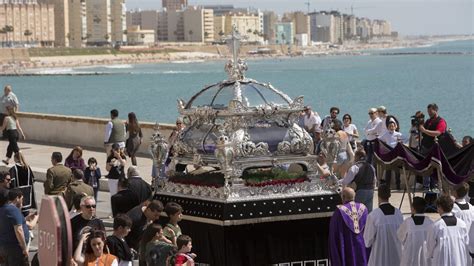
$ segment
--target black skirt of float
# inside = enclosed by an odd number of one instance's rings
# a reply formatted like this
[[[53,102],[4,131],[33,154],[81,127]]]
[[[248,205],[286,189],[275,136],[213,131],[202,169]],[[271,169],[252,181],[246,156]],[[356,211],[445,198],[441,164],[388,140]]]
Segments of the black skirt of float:
[[[173,201],[183,206],[185,218],[179,223],[183,233],[190,236],[193,240],[193,251],[198,255],[196,262],[214,265],[264,265],[284,263],[299,262],[303,265],[328,265],[328,241],[329,221],[333,211],[340,202],[340,198],[337,194],[323,195],[314,195],[298,197],[232,202],[204,200],[190,197],[164,194],[156,194],[155,198],[165,203]]]

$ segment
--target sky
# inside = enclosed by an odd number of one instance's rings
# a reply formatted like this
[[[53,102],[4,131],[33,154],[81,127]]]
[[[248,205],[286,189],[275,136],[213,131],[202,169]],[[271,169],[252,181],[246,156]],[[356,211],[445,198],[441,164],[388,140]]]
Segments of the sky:
[[[473,34],[474,28],[474,0],[417,0],[413,1],[403,0],[379,0],[375,1],[359,0],[351,0],[353,1],[341,0],[324,1],[316,0],[255,0],[251,1],[247,0],[188,0],[188,5],[228,4],[232,4],[236,7],[251,7],[258,8],[262,10],[272,10],[279,14],[290,11],[307,11],[306,1],[310,3],[310,11],[333,10],[339,10],[340,12],[350,14],[352,5],[354,15],[358,17],[366,17],[370,19],[384,19],[390,21],[392,26],[392,31],[397,31],[402,35],[432,35]],[[139,8],[143,10],[161,8],[161,0],[126,0],[126,5],[128,10]]]

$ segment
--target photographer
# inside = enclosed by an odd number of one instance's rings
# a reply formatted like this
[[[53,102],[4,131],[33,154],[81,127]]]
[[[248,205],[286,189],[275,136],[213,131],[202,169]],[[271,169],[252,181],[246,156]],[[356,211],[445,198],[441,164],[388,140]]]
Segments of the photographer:
[[[419,131],[422,133],[421,148],[420,152],[426,155],[431,149],[434,143],[434,138],[439,136],[446,132],[447,125],[446,121],[438,115],[438,107],[436,103],[432,103],[427,106],[427,112],[430,117],[424,124],[419,126]]]

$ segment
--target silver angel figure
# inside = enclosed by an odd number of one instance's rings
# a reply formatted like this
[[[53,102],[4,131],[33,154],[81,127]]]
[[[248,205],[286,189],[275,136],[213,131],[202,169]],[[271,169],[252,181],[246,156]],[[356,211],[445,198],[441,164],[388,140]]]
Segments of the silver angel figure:
[[[163,136],[159,130],[159,126],[157,123],[155,126],[155,131],[151,137],[151,143],[149,149],[149,151],[152,157],[153,162],[154,172],[157,174],[153,176],[152,183],[152,187],[156,189],[161,186],[160,181],[160,176],[161,170],[164,164],[167,157],[168,151],[168,144]]]

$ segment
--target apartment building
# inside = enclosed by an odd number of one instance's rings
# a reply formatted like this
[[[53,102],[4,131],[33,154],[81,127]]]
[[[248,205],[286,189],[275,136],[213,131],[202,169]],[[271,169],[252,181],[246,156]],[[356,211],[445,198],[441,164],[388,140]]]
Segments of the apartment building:
[[[167,11],[180,10],[185,9],[188,5],[188,1],[186,0],[162,0],[162,7],[165,11],[165,8]]]
[[[53,46],[55,39],[55,25],[54,6],[50,4],[40,4],[31,1],[27,1],[24,3],[12,3],[4,3],[0,5],[0,25],[2,25],[0,35],[0,46],[22,46],[26,45],[43,46]]]

